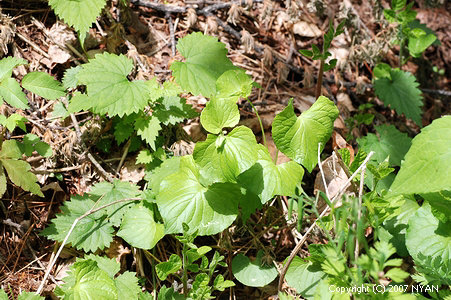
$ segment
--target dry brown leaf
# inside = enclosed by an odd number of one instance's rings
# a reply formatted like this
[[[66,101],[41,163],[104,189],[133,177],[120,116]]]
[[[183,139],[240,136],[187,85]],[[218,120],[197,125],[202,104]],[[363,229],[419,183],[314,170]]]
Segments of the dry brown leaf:
[[[322,36],[322,31],[314,24],[308,23],[304,21],[299,21],[293,25],[293,33],[305,37],[318,37]]]

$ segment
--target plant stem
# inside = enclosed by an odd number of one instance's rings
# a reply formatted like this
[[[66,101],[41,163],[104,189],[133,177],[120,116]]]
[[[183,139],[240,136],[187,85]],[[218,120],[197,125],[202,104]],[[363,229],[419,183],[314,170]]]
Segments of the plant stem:
[[[187,247],[185,243],[183,243],[182,257],[183,271],[183,275],[182,279],[183,285],[183,290],[184,296],[186,299],[188,295],[187,278],[187,272],[186,259],[186,255],[185,255],[187,250],[186,247]]]
[[[260,117],[257,110],[250,100],[248,99],[246,99],[253,109],[259,122],[260,127],[262,132],[263,142],[265,147],[269,147],[267,145],[266,138],[263,125]],[[269,151],[269,148],[268,149]]]
[[[324,69],[324,59],[321,59],[320,63],[320,67],[318,73],[315,98],[317,99],[321,96],[322,86],[323,77]]]

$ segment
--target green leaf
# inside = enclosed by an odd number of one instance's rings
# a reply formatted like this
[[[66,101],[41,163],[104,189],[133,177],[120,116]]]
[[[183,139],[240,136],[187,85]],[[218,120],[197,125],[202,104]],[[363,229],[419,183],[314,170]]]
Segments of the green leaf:
[[[174,125],[178,123],[182,122],[186,119],[190,119],[198,116],[198,113],[193,109],[191,105],[186,104],[186,99],[176,96],[164,96],[159,103],[155,107],[153,114],[159,121],[165,125]]]
[[[97,299],[114,300],[118,299],[118,295],[114,280],[104,271],[100,269],[95,261],[91,260],[82,260],[84,261],[75,262],[70,271],[69,278],[65,277],[66,283],[61,287],[65,295],[64,299]]]
[[[237,69],[239,70],[229,70],[225,72],[217,79],[216,84],[216,90],[217,92],[215,96],[216,98],[232,100],[236,102],[241,98],[247,98],[251,94],[252,90],[253,82],[250,76],[246,74],[243,70]]]
[[[78,32],[80,36],[80,40],[83,42],[87,32],[91,26],[96,20],[106,3],[106,0],[49,0],[49,4],[58,16],[60,18],[64,20],[66,24],[73,27]]]
[[[397,194],[418,194],[439,192],[443,190],[451,191],[451,182],[446,174],[451,174],[451,138],[451,116],[445,116],[435,120],[428,126],[422,129],[421,133],[416,136],[412,141],[412,145],[405,157],[405,160],[391,187],[392,193]]]
[[[40,299],[44,300],[45,298],[38,295],[34,292],[20,292],[22,293],[18,296],[17,300],[40,300]]]
[[[421,126],[421,113],[422,115],[421,106],[423,105],[422,101],[421,92],[418,88],[419,84],[416,82],[416,78],[411,73],[395,69],[390,70],[390,79],[384,77],[379,79],[375,80],[374,87],[376,95],[384,102],[385,106],[390,105],[399,114],[405,114],[406,117],[411,119],[416,123]]]
[[[408,47],[410,54],[414,57],[418,57],[430,46],[434,43],[437,38],[434,34],[428,34],[424,33],[424,35],[422,35],[414,37],[409,37],[408,42]]]
[[[235,283],[232,281],[228,280],[224,280],[224,279],[223,275],[219,274],[215,279],[213,285],[216,290],[223,291],[227,288],[235,286]]]
[[[71,98],[68,106],[67,109],[69,113],[75,113],[83,110],[87,110],[91,108],[92,104],[90,99],[87,94],[83,94],[79,92],[75,92],[72,98]]]
[[[281,195],[290,196],[294,195],[296,186],[301,182],[304,172],[303,168],[297,163],[292,161],[276,166],[272,160],[266,147],[259,144],[258,147],[258,160],[252,167],[239,175],[237,182],[242,186],[256,195],[258,195],[263,205],[275,195]]]
[[[51,147],[46,143],[42,141],[41,141],[39,137],[33,134],[28,134],[24,136],[22,144],[19,144],[19,148],[20,147],[22,152],[27,156],[32,156],[33,151],[37,151],[39,155],[43,156],[44,157],[51,157],[53,154]]]
[[[171,274],[176,273],[182,266],[182,262],[181,258],[177,255],[176,254],[172,254],[167,262],[162,262],[156,265],[155,269],[158,277],[161,280],[166,280],[167,276]]]
[[[154,222],[153,211],[145,206],[139,204],[128,210],[124,217],[120,229],[117,235],[121,237],[132,246],[135,247],[148,250],[153,248],[156,244],[164,235],[164,225]]]
[[[14,113],[7,118],[1,121],[0,120],[0,124],[4,126],[12,133],[16,127],[18,127],[22,129],[22,130],[26,132],[26,128],[25,123],[29,121],[24,117],[18,114]]]
[[[44,72],[31,72],[24,76],[22,80],[22,87],[44,98],[49,100],[53,100],[57,99],[66,95],[66,91],[59,81],[55,80],[52,76]]]
[[[185,300],[185,297],[182,295],[176,292],[173,287],[169,288],[167,288],[164,284],[160,289],[159,293],[158,294],[158,300]],[[138,299],[141,300],[154,300],[154,298],[152,296],[151,299]]]
[[[19,84],[15,79],[11,78],[7,78],[0,82],[0,100],[2,99],[12,106],[21,109],[25,109],[29,108],[28,104],[28,100],[22,90]]]
[[[109,275],[110,278],[114,278],[116,274],[120,271],[120,263],[117,262],[116,259],[112,258],[104,257],[92,254],[88,255],[85,255],[83,259],[78,259],[77,257],[77,261],[88,260],[92,260],[96,262],[98,267]]]
[[[407,0],[392,0],[391,4],[391,8],[395,10],[396,11],[403,9],[406,5]]]
[[[208,179],[210,183],[217,182],[225,182],[229,181],[234,182],[237,176],[251,167],[257,161],[257,145],[255,137],[251,129],[244,126],[239,126],[234,129],[226,136],[220,135],[218,136],[209,134],[204,142],[198,142],[195,147],[193,154],[194,158],[201,168],[201,174],[204,178]]]
[[[178,171],[180,167],[181,157],[174,156],[169,159],[165,160],[161,165],[161,166],[155,169],[151,175],[150,185],[152,190],[155,194],[159,194],[160,185],[163,180],[170,175],[177,172]]]
[[[114,282],[117,289],[117,293],[118,295],[117,299],[137,299],[138,295],[141,291],[141,290],[138,284],[138,279],[133,272],[125,271],[124,273],[115,278]]]
[[[389,278],[394,282],[401,283],[410,275],[407,272],[399,268],[393,268],[391,269],[385,273],[385,277]]]
[[[300,53],[305,56],[310,58],[313,57],[313,51],[309,50],[302,49],[298,51],[300,52]]]
[[[187,224],[191,230],[198,230],[198,235],[211,235],[220,232],[232,224],[238,213],[238,202],[241,197],[241,191],[239,186],[235,184],[229,183],[214,184],[207,188],[200,183],[200,176],[198,168],[191,156],[185,156],[180,159],[180,166],[178,171],[168,176],[161,182],[156,200],[160,212],[164,222],[167,234],[172,233],[183,233],[183,223]]]
[[[71,245],[78,249],[82,249],[86,252],[94,252],[99,249],[103,249],[109,246],[113,239],[112,236],[114,229],[107,219],[104,210],[102,210],[81,219],[77,224],[66,242],[73,244]],[[66,201],[61,208],[61,213],[56,216],[48,227],[42,231],[42,235],[46,236],[51,239],[62,242],[66,236],[74,221],[83,215],[89,210],[94,207],[95,203],[90,197],[88,193],[83,196],[73,196],[70,201]]]
[[[125,56],[106,53],[101,54],[97,54],[94,59],[89,60],[89,63],[83,65],[77,76],[79,83],[87,86],[87,93],[90,99],[92,106],[94,112],[100,114],[108,114],[111,116],[117,115],[121,117],[124,115],[128,115],[134,112],[138,112],[144,109],[150,100],[149,86],[143,81],[135,81],[131,82],[126,78],[133,68],[133,61]]]
[[[253,262],[247,257],[242,254],[239,254],[233,258],[232,263],[232,272],[236,279],[243,284],[247,286],[256,287],[263,287],[269,284],[276,278],[278,274],[277,270],[274,265],[265,265],[262,263],[263,251],[259,250],[256,258]]]
[[[0,289],[0,299],[3,300],[9,300],[8,294],[2,289]]]
[[[295,288],[297,292],[305,298],[309,299],[313,299],[314,294],[317,287],[320,281],[326,277],[326,273],[322,272],[321,267],[308,261],[306,261],[299,257],[295,257],[288,269],[286,274],[286,278],[287,284],[291,287]]]
[[[78,84],[78,80],[77,77],[79,72],[82,68],[82,66],[80,65],[78,66],[72,67],[66,70],[63,77],[62,82],[63,87],[67,90],[76,88]]]
[[[209,132],[215,134],[219,134],[224,127],[233,127],[238,124],[240,119],[240,115],[238,107],[235,100],[222,99],[218,98],[212,98],[207,104],[201,114],[200,120],[203,127]]]
[[[1,151],[0,152],[0,161],[7,172],[9,178],[12,182],[20,187],[24,190],[32,193],[42,197],[44,196],[40,190],[40,186],[36,183],[37,179],[35,175],[30,172],[31,166],[27,162],[22,160],[18,160],[22,155],[19,147],[17,141],[8,140],[3,142]]]
[[[429,28],[424,24],[420,23],[421,22],[417,19],[414,20],[408,24],[408,27],[412,30],[418,28],[424,31],[427,35],[432,34],[436,36],[436,34],[433,30]],[[438,39],[436,39],[433,44],[433,45],[440,46],[441,44],[440,40]]]
[[[16,67],[20,65],[23,65],[28,63],[27,61],[21,58],[12,57],[11,55],[0,60],[0,82],[12,76],[12,70]]]
[[[310,172],[311,172],[318,162],[318,143],[321,143],[321,152],[332,133],[333,129],[333,124],[339,113],[334,103],[322,95],[310,108],[298,117],[295,115],[292,100],[283,111],[276,116],[273,122],[272,131],[274,141],[278,149],[290,158],[301,164]]]
[[[431,268],[430,264],[437,260],[440,264],[434,268],[432,265],[432,269],[439,271],[441,265],[445,265],[448,270],[440,270],[448,273],[447,277],[448,283],[451,282],[451,222],[442,223],[431,213],[431,208],[428,204],[424,204],[409,220],[409,226],[406,235],[406,245],[409,252],[417,265],[421,268],[425,268],[428,272]],[[444,276],[442,280],[446,280]]]
[[[69,113],[66,108],[64,104],[60,101],[57,102],[53,104],[53,110],[51,113],[50,118],[52,119],[63,118],[63,119],[69,116]]]
[[[139,187],[129,182],[119,180],[115,179],[112,183],[104,181],[98,183],[93,186],[89,194],[90,194],[91,199],[100,200],[97,205],[98,207],[112,203],[112,202],[124,199],[134,198],[140,195]],[[121,224],[121,220],[123,216],[133,205],[132,201],[127,201],[108,206],[105,210],[108,216],[110,222],[114,226],[118,226]]]
[[[178,41],[177,48],[182,56],[186,58],[186,62],[173,62],[170,67],[177,82],[183,89],[195,95],[201,94],[205,97],[213,97],[216,93],[216,81],[226,70],[237,69],[227,57],[227,50],[224,44],[219,42],[215,37],[203,35],[202,33],[197,32],[188,35]]]
[[[134,126],[135,130],[136,130],[138,135],[150,145],[153,150],[156,150],[155,142],[158,135],[158,133],[162,127],[161,128],[160,122],[156,117],[152,116],[150,117],[141,117],[137,119],[136,120]]]
[[[376,65],[376,66],[373,70],[373,75],[375,79],[386,78],[391,79],[391,73],[390,73],[392,69],[389,64],[384,63],[380,63]]]
[[[371,133],[364,137],[356,139],[360,148],[367,152],[373,151],[376,153],[373,157],[378,163],[382,163],[388,156],[390,165],[401,166],[401,162],[411,146],[411,138],[405,133],[401,133],[394,125],[381,125],[375,126],[375,130],[378,132],[379,136]]]

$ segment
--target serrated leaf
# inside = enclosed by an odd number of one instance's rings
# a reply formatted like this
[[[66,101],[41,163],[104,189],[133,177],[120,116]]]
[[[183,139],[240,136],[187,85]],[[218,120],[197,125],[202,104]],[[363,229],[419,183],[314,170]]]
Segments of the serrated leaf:
[[[118,299],[117,289],[113,279],[109,277],[109,275],[98,267],[96,262],[92,260],[82,260],[84,261],[75,262],[71,269],[69,276],[69,278],[65,277],[66,284],[61,287],[64,292],[65,299],[97,299],[114,300]]]
[[[153,116],[149,117],[142,117],[138,118],[135,122],[134,127],[137,132],[138,135],[150,145],[153,150],[156,150],[155,142],[158,135],[158,133],[162,127],[161,127],[159,119]]]
[[[376,65],[376,66],[373,70],[373,75],[375,79],[386,78],[390,79],[391,77],[390,71],[393,69],[388,64],[384,63],[380,63]]]
[[[105,182],[100,182],[94,185],[89,193],[91,195],[95,198],[99,199],[101,196],[101,199],[97,205],[99,207],[119,200],[137,197],[140,194],[139,187],[129,182],[119,180],[115,179],[112,183],[104,181]],[[107,206],[106,210],[109,220],[114,226],[120,226],[122,217],[134,204],[130,201]]]
[[[292,100],[284,110],[275,117],[272,127],[272,132],[274,141],[278,149],[290,158],[301,164],[310,172],[311,172],[318,162],[318,143],[321,143],[321,152],[332,133],[333,129],[333,124],[338,115],[338,110],[334,103],[322,95],[309,109],[298,117],[295,115]]]
[[[94,252],[99,249],[103,249],[109,246],[113,239],[112,236],[114,229],[107,219],[103,209],[82,219],[78,222],[68,239],[67,242],[72,244],[72,246],[78,249],[82,249],[86,252]],[[87,193],[83,197],[77,196],[73,196],[70,201],[66,201],[61,208],[62,213],[58,214],[52,221],[49,227],[45,228],[41,234],[53,240],[62,242],[66,236],[73,223],[76,219],[84,214],[89,210],[94,207],[95,203]]]
[[[164,222],[167,234],[172,233],[183,233],[183,228],[182,224],[185,223],[193,230],[198,230],[198,235],[211,235],[220,232],[232,224],[238,213],[238,202],[241,197],[241,190],[238,185],[230,183],[219,183],[206,187],[201,184],[198,167],[191,156],[185,156],[180,159],[180,166],[178,171],[166,177],[161,182],[156,200],[158,207]]]
[[[36,182],[37,178],[34,174],[30,172],[31,166],[27,162],[22,160],[18,160],[22,155],[18,146],[18,144],[14,141],[8,140],[3,142],[1,151],[0,152],[0,160],[7,173],[10,180],[15,184],[19,186],[24,190],[32,193],[42,197],[44,196],[41,191],[39,186]]]
[[[291,263],[288,269],[286,274],[286,278],[287,284],[291,287],[295,288],[297,292],[307,299],[313,299],[314,294],[318,284],[322,280],[326,277],[326,274],[322,271],[320,266],[309,261],[306,261],[301,258],[296,256]]]
[[[152,162],[153,160],[153,156],[149,149],[145,149],[140,151],[136,159],[136,163],[139,164],[147,164]]]
[[[400,166],[404,157],[411,145],[411,138],[406,133],[402,133],[396,129],[396,127],[392,125],[381,125],[375,126],[375,130],[379,133],[379,138],[377,135],[370,133],[367,136],[357,139],[360,148],[361,148],[366,152],[374,151],[375,155],[373,156],[378,163],[382,163],[388,156],[390,165]]]
[[[80,35],[80,40],[83,41],[87,31],[88,31],[92,24],[100,14],[101,11],[106,4],[106,0],[49,0],[49,4],[58,16],[65,21],[65,23],[73,27]]]
[[[412,145],[405,157],[405,160],[391,187],[393,194],[418,194],[439,192],[443,190],[451,191],[451,182],[446,174],[451,174],[451,138],[451,116],[445,116],[435,120],[428,126],[422,129],[421,133],[416,136],[412,141]]]
[[[38,295],[34,292],[25,292],[23,291],[17,298],[17,300],[43,300],[46,298],[39,295]]]
[[[242,254],[239,254],[233,258],[232,263],[232,270],[233,274],[238,281],[247,286],[258,287],[263,287],[269,284],[276,278],[278,274],[277,270],[274,265],[263,265],[262,260],[263,255],[263,251],[259,250],[256,258],[253,262],[247,257]]]
[[[133,272],[125,271],[124,273],[115,278],[114,282],[117,289],[117,293],[118,295],[117,299],[137,299],[138,295],[141,291],[138,283],[138,279]]]
[[[167,276],[176,272],[182,267],[182,262],[181,258],[177,255],[172,253],[168,261],[157,264],[155,268],[157,275],[160,280],[166,280]]]
[[[416,260],[414,261],[421,260],[421,256],[430,257],[433,259],[439,257],[442,263],[450,265],[451,259],[451,222],[442,223],[432,214],[430,205],[424,203],[409,220],[409,226],[406,233],[406,245],[410,255]]]
[[[199,114],[191,107],[193,106],[186,104],[186,99],[176,96],[164,96],[161,100],[159,104],[155,106],[153,116],[155,116],[159,121],[165,125],[169,125],[170,124],[174,125],[178,123],[182,122],[186,119],[190,119],[195,117]]]
[[[22,90],[19,84],[15,79],[11,78],[6,78],[0,82],[0,100],[2,99],[9,104],[14,107],[22,109],[25,109],[29,108],[28,104],[28,100]]]
[[[0,82],[12,76],[12,70],[16,67],[20,65],[23,65],[28,63],[27,61],[21,58],[13,57],[11,55],[0,60]]]
[[[219,134],[224,127],[233,127],[238,124],[240,119],[240,115],[238,107],[234,99],[230,100],[228,99],[212,98],[207,104],[203,110],[201,114],[200,119],[202,126],[209,132],[215,134]]]
[[[148,250],[153,248],[156,244],[164,235],[164,225],[154,222],[153,211],[145,206],[139,204],[128,210],[125,214],[119,231],[117,235],[123,238],[126,242],[135,247]]]
[[[53,105],[53,110],[51,113],[50,118],[52,119],[61,118],[65,118],[69,116],[69,113],[64,105],[60,100]]]
[[[196,95],[201,94],[205,97],[211,97],[215,95],[216,91],[216,81],[226,70],[237,69],[227,57],[227,50],[224,44],[219,42],[215,37],[203,35],[202,33],[198,32],[187,35],[178,41],[177,48],[181,54],[186,60],[185,62],[173,62],[170,67],[177,82],[183,89]]]
[[[132,60],[123,55],[119,55],[105,53],[101,54],[97,54],[94,59],[89,60],[89,63],[83,65],[77,76],[80,84],[86,85],[88,95],[92,104],[93,112],[101,114],[108,114],[111,116],[117,115],[121,117],[124,115],[128,115],[134,112],[138,112],[144,109],[150,100],[149,86],[143,81],[128,81],[127,76],[131,71],[133,67]]]
[[[26,128],[25,123],[29,121],[24,117],[21,115],[14,113],[7,118],[1,121],[0,120],[0,124],[4,126],[12,133],[16,127],[18,127],[22,129],[22,130],[26,132]]]
[[[384,77],[374,81],[374,87],[376,95],[384,102],[385,106],[390,105],[399,114],[405,114],[406,117],[411,119],[416,123],[421,126],[421,113],[422,115],[421,106],[423,105],[422,101],[421,92],[418,88],[419,84],[416,82],[416,78],[411,73],[395,69],[390,69],[390,79]]]
[[[20,147],[22,152],[27,156],[32,156],[33,151],[37,151],[39,155],[43,156],[44,157],[51,157],[53,154],[51,147],[46,143],[42,141],[41,141],[39,137],[33,134],[28,134],[24,136],[22,144],[19,144],[19,148]]]
[[[31,72],[24,76],[22,80],[22,87],[32,92],[37,95],[49,100],[54,100],[67,95],[64,88],[59,81],[55,80],[52,76],[47,73],[43,72],[35,71],[36,72]]]
[[[257,145],[255,137],[252,131],[248,128],[244,126],[239,126],[234,129],[226,136],[221,135],[219,136],[209,134],[204,142],[198,142],[195,147],[193,154],[195,160],[201,168],[201,174],[204,178],[208,178],[211,182],[231,182],[235,181],[237,176],[251,167],[257,161]]]
[[[78,73],[82,68],[82,66],[80,65],[78,66],[72,67],[66,70],[63,77],[62,82],[63,87],[67,90],[76,88],[78,84],[78,80],[77,77]]]
[[[114,134],[113,132],[116,141],[118,145],[122,144],[125,141],[131,136],[135,129],[134,128],[127,120],[123,119],[121,119],[114,127]]]
[[[91,108],[92,104],[88,95],[80,93],[81,92],[75,92],[71,99],[67,108],[67,109],[69,113],[75,113],[83,110],[87,110]]]

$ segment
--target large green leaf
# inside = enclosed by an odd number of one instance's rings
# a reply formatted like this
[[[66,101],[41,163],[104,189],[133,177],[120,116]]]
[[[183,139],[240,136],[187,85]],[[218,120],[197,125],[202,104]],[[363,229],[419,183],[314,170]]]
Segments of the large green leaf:
[[[399,114],[405,114],[406,117],[411,119],[421,126],[421,106],[423,105],[422,101],[421,92],[418,88],[419,84],[416,82],[416,78],[408,72],[396,69],[390,69],[390,78],[385,77],[375,80],[374,87],[376,95],[383,101],[386,106],[390,105]]]
[[[417,28],[411,30],[411,33],[408,39],[408,47],[410,54],[414,57],[418,57],[431,45],[435,42],[437,38],[436,35],[431,33],[427,34],[424,30]]]
[[[207,104],[201,114],[200,120],[203,127],[209,132],[216,134],[220,133],[224,127],[233,127],[238,124],[240,119],[240,115],[238,107],[235,100],[224,99],[218,98],[212,98]]]
[[[12,140],[3,141],[2,148],[0,151],[0,161],[3,166],[7,172],[10,180],[15,184],[19,186],[26,191],[32,192],[32,193],[42,197],[44,196],[40,189],[40,186],[36,182],[37,178],[34,174],[30,172],[31,166],[25,161],[19,159],[22,155],[20,148],[17,142]],[[0,190],[4,190],[5,186],[5,181],[2,180],[2,187],[0,187]]]
[[[240,186],[230,183],[217,183],[207,187],[201,184],[199,170],[192,157],[192,156],[181,157],[179,170],[162,180],[156,200],[157,204],[165,225],[166,233],[183,233],[182,223],[186,223],[191,230],[198,230],[199,235],[211,235],[220,232],[232,224],[238,213],[238,201],[242,197]]]
[[[332,101],[321,95],[317,100],[310,108],[298,117],[295,115],[292,100],[284,110],[275,117],[272,127],[272,132],[275,143],[278,149],[290,158],[301,164],[310,172],[311,172],[318,162],[318,143],[321,143],[321,152],[332,133],[333,129],[333,124],[339,113],[337,108]]]
[[[257,254],[257,256],[253,262],[247,257],[242,254],[239,254],[233,258],[232,263],[232,270],[233,274],[238,281],[245,285],[255,287],[263,287],[267,285],[273,281],[277,277],[278,273],[276,268],[273,264],[268,265],[264,265],[262,261],[263,253],[261,249]]]
[[[118,56],[114,54],[105,53],[98,54],[86,64],[83,65],[83,69],[78,72],[77,76],[79,83],[87,86],[87,93],[92,103],[93,111],[100,114],[108,114],[112,116],[116,115],[121,116],[126,115],[143,110],[150,100],[149,87],[144,81],[136,81],[130,82],[127,77],[133,68],[133,64],[132,60],[123,55]]]
[[[442,223],[431,213],[431,208],[428,204],[424,204],[409,220],[409,226],[406,233],[406,245],[409,252],[412,257],[417,260],[423,257],[429,257],[433,259],[439,257],[443,264],[451,265],[451,222]]]
[[[124,217],[119,231],[117,235],[123,238],[128,243],[134,247],[145,249],[152,249],[156,244],[164,235],[164,224],[155,223],[152,210],[141,204],[139,204],[127,211]]]
[[[49,4],[58,16],[65,21],[68,25],[73,26],[75,30],[79,32],[81,42],[82,40],[83,42],[87,32],[91,26],[93,22],[95,22],[97,17],[99,16],[102,9],[106,5],[106,0],[49,0]]]
[[[294,195],[296,186],[301,182],[304,173],[304,169],[300,165],[293,161],[287,162],[280,165],[275,165],[271,158],[267,149],[263,145],[259,144],[258,147],[258,160],[253,166],[238,176],[238,183],[253,193],[259,196],[263,204],[265,203],[275,195],[281,195],[290,196]]]
[[[91,198],[96,200],[101,198],[97,205],[97,207],[109,204],[115,201],[123,199],[133,198],[137,197],[140,193],[138,186],[125,181],[115,180],[112,183],[108,182],[100,182],[94,185],[89,193]],[[105,210],[106,210],[110,222],[114,226],[119,226],[121,222],[123,216],[133,205],[133,203],[129,201],[130,202],[123,202],[108,206]]]
[[[239,70],[230,70],[225,72],[217,79],[216,84],[216,93],[215,97],[218,98],[232,100],[236,102],[241,98],[246,98],[250,95],[252,90],[253,84],[252,78],[248,75],[242,70],[238,69]]]
[[[295,257],[291,263],[288,269],[286,274],[286,278],[287,284],[291,287],[295,288],[297,292],[307,299],[313,299],[314,294],[318,284],[326,277],[326,274],[321,270],[321,266],[308,261],[306,261],[299,257]]]
[[[103,249],[109,246],[113,239],[112,236],[114,230],[112,226],[108,221],[104,209],[85,217],[78,222],[68,239],[67,242],[72,244],[72,246],[78,249],[82,249],[86,252],[90,251],[94,252],[99,249]],[[62,242],[66,236],[76,218],[80,217],[93,207],[95,203],[90,197],[97,199],[97,197],[86,194],[83,197],[79,196],[73,196],[70,201],[66,201],[61,208],[62,213],[58,214],[57,217],[53,219],[51,224],[47,228],[43,230],[42,234],[53,240]]]
[[[29,108],[28,104],[28,100],[22,90],[19,84],[15,79],[11,78],[7,78],[0,82],[0,101],[2,99],[12,106],[16,108],[25,109]]]
[[[177,48],[186,60],[185,62],[173,62],[170,67],[177,82],[184,89],[196,95],[201,94],[205,97],[211,97],[215,95],[216,91],[216,81],[224,72],[235,68],[232,63],[227,57],[227,50],[224,44],[219,42],[215,37],[203,35],[202,33],[198,32],[187,35],[178,41]]]
[[[118,299],[117,289],[114,281],[106,272],[100,269],[95,261],[91,260],[83,260],[74,263],[69,274],[70,280],[66,279],[66,283],[61,287],[64,292],[64,299],[69,299],[92,300],[97,299],[114,300]]]
[[[0,60],[0,82],[12,76],[12,71],[15,67],[20,65],[27,64],[27,61],[21,58],[12,57],[11,55]]]
[[[244,126],[239,126],[232,130],[227,136],[221,135],[218,136],[209,134],[205,142],[198,142],[195,147],[193,155],[194,158],[201,168],[201,174],[204,178],[208,179],[210,183],[215,182],[234,182],[237,176],[251,167],[257,161],[257,145],[255,137],[251,129]]]
[[[23,88],[24,88],[46,99],[50,100],[54,100],[66,95],[65,89],[60,82],[56,80],[50,75],[44,72],[40,72],[36,71],[37,72],[31,72],[24,76],[22,83]]]
[[[382,163],[388,156],[390,165],[400,166],[404,157],[411,145],[411,139],[408,135],[397,130],[395,126],[391,125],[381,125],[375,126],[375,130],[379,133],[379,138],[377,135],[370,133],[367,136],[357,139],[360,148],[364,150],[367,153],[374,151],[376,155],[373,156],[378,163]]]
[[[451,116],[445,116],[435,120],[430,125],[422,129],[422,132],[413,139],[411,147],[406,155],[400,170],[393,183],[391,189],[394,194],[418,194],[439,192],[443,190],[451,191],[451,181],[449,179],[451,172]]]

